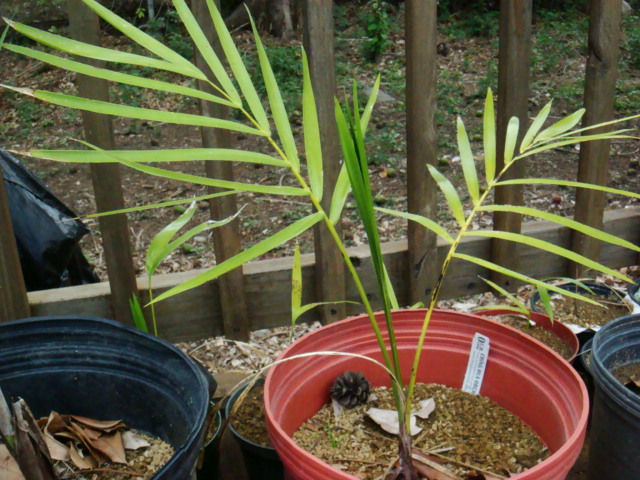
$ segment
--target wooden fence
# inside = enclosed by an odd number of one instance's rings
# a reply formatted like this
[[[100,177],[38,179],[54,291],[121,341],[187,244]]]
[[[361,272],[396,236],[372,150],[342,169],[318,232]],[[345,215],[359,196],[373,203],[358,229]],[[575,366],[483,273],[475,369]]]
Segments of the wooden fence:
[[[245,338],[249,329],[286,324],[290,316],[289,290],[291,258],[255,262],[234,271],[209,284],[158,305],[161,333],[172,339],[195,338],[222,332],[233,338]],[[112,217],[100,222],[110,283],[25,294],[6,205],[4,184],[0,181],[0,321],[27,315],[74,313],[109,316],[131,324],[128,300],[133,292],[144,288],[145,281],[134,278],[126,217]],[[407,195],[409,212],[436,217],[436,190],[424,163],[436,164],[437,157],[435,124],[436,100],[436,0],[406,0]],[[500,0],[499,36],[498,134],[502,139],[509,116],[519,116],[521,127],[528,124],[529,53],[531,46],[532,0]],[[335,83],[332,0],[303,0],[304,44],[308,53],[322,128],[322,148],[325,155],[325,188],[330,191],[338,173],[340,156],[333,114]],[[620,0],[590,0],[589,56],[587,64],[584,103],[589,109],[584,126],[604,121],[612,117],[621,14]],[[415,303],[428,297],[442,258],[442,248],[431,233],[410,223],[407,240],[384,245],[389,267],[403,304]],[[308,301],[354,297],[353,287],[345,279],[343,263],[323,228],[315,229],[315,254],[304,257],[305,295]],[[543,222],[522,226],[520,215],[495,214],[495,228],[515,232],[523,229],[594,259],[600,257],[608,265],[618,267],[637,262],[636,254],[609,245],[602,247],[598,243]],[[540,277],[578,272],[578,268],[530,249],[484,239],[468,240],[463,248],[499,264]],[[588,224],[606,229],[636,243],[640,242],[638,209],[604,213],[605,194],[591,191],[577,194],[576,218]],[[123,203],[118,166],[103,166],[91,172],[99,211],[119,208]],[[579,180],[605,184],[609,144],[596,141],[580,151]],[[100,43],[98,19],[79,0],[68,0],[72,36],[85,42]],[[448,297],[478,292],[485,289],[476,276],[483,271],[474,265],[455,265],[443,292]],[[114,143],[110,118],[97,115],[84,115],[86,136],[100,147],[111,148]],[[240,249],[240,238],[237,221],[215,231],[214,244],[217,260],[228,258]],[[99,99],[109,98],[105,83],[95,79],[77,79],[82,94]],[[207,175],[217,178],[233,179],[231,162],[206,162]],[[221,218],[236,210],[232,195],[211,202],[212,217]],[[229,146],[230,139],[222,132],[203,128],[202,146]],[[504,187],[496,194],[499,204],[522,204],[522,188]],[[159,276],[153,284],[161,291],[195,274],[192,272]],[[334,321],[356,310],[342,306],[323,309],[321,315],[324,322]],[[203,0],[191,0],[194,11],[207,31],[211,31]],[[371,269],[364,260],[360,265],[368,291],[374,292]],[[200,106],[204,115],[225,115],[206,102]],[[369,256],[363,247],[351,253],[361,260]],[[524,164],[512,175],[522,175]]]

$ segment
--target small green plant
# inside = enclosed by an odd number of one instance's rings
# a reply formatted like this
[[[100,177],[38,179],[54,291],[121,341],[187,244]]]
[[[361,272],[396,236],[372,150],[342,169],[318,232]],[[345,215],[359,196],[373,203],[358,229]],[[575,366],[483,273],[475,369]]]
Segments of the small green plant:
[[[363,48],[363,55],[368,61],[375,62],[390,44],[389,36],[391,29],[391,25],[387,9],[387,3],[383,0],[370,0],[364,7],[364,16],[363,21],[366,38]]]
[[[577,129],[585,110],[580,110],[543,129],[551,109],[550,103],[543,107],[518,143],[520,124],[515,116],[507,124],[502,168],[496,160],[496,124],[492,91],[487,92],[482,116],[485,181],[481,184],[465,125],[459,117],[455,131],[466,190],[462,196],[437,168],[428,164],[428,170],[441,191],[458,227],[452,234],[431,218],[376,206],[369,178],[369,165],[364,141],[380,84],[378,77],[363,110],[354,84],[351,103],[335,101],[335,114],[344,160],[327,208],[323,207],[324,184],[323,159],[316,105],[305,52],[301,51],[302,67],[302,106],[304,157],[299,152],[282,94],[261,39],[253,26],[258,58],[267,98],[264,104],[213,0],[206,0],[229,68],[229,72],[215,53],[184,0],[172,0],[177,14],[214,75],[211,79],[185,57],[119,17],[94,0],[82,0],[102,18],[155,56],[150,56],[100,48],[14,22],[7,22],[17,31],[52,48],[77,55],[173,72],[212,85],[215,94],[160,80],[151,80],[124,72],[92,67],[83,63],[24,47],[6,44],[4,48],[75,72],[115,82],[222,104],[237,113],[239,121],[122,105],[46,91],[5,87],[56,105],[134,119],[224,129],[262,140],[270,146],[270,153],[219,148],[105,151],[87,144],[89,150],[31,150],[32,157],[67,162],[93,163],[116,162],[143,173],[223,190],[218,196],[242,192],[300,198],[309,204],[307,214],[230,258],[154,298],[150,290],[152,313],[155,303],[201,285],[280,247],[321,222],[336,244],[366,312],[390,378],[399,420],[399,465],[392,477],[413,480],[418,478],[411,456],[411,439],[408,432],[417,373],[427,331],[445,275],[454,259],[466,261],[544,289],[595,304],[592,300],[458,250],[467,237],[482,237],[524,244],[567,259],[593,270],[629,282],[630,278],[567,249],[526,235],[494,230],[471,230],[477,215],[488,212],[504,212],[544,219],[594,238],[640,252],[640,246],[564,217],[523,206],[492,204],[493,192],[498,186],[539,184],[591,189],[640,199],[638,193],[578,182],[544,178],[505,179],[508,170],[521,159],[562,146],[603,139],[629,138],[626,128],[594,135],[593,130],[619,121]],[[431,230],[449,245],[417,342],[410,375],[404,383],[396,342],[392,310],[398,307],[384,263],[375,212],[399,216]],[[365,230],[384,311],[384,325],[379,325],[362,282],[337,229],[350,191]],[[293,186],[235,182],[182,173],[156,166],[157,162],[214,160],[255,164],[285,172],[296,181]],[[213,226],[204,223],[173,239],[193,215],[193,206],[156,236],[148,251],[146,269],[150,280],[160,261],[194,235]],[[206,198],[201,197],[121,210],[119,214],[162,206],[174,206]],[[292,309],[298,313],[306,307],[292,301]],[[465,210],[462,198],[469,197],[471,206]],[[352,355],[338,352],[320,354]],[[269,105],[271,119],[264,106]]]

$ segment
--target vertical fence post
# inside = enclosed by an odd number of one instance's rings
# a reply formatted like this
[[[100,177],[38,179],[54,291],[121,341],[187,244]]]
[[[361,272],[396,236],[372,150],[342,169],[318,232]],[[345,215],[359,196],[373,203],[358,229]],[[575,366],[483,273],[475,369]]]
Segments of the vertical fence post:
[[[406,28],[406,124],[407,146],[407,180],[408,212],[435,219],[437,206],[435,183],[426,167],[427,163],[434,165],[437,163],[437,148],[435,126],[437,67],[436,62],[437,24],[437,0],[407,0],[405,20]],[[408,226],[409,287],[409,300],[411,304],[421,301],[428,302],[438,274],[437,251],[437,235],[414,222],[409,221]]]
[[[504,142],[507,126],[511,117],[516,116],[521,121],[517,144],[519,146],[528,126],[529,59],[531,40],[532,0],[500,0],[499,36],[499,73],[497,119],[497,172],[504,168]],[[512,242],[493,239],[491,256],[494,263],[513,270],[518,268],[517,246]],[[521,231],[522,217],[516,214],[497,211],[494,215],[494,229],[517,233]],[[496,204],[523,205],[523,186],[509,186],[496,188]],[[522,159],[509,169],[508,173],[503,179],[521,178],[525,171]],[[514,282],[511,278],[492,272],[493,280],[508,288]]]
[[[0,322],[21,318],[28,317],[30,313],[29,304],[15,240],[14,231],[10,215],[8,200],[2,169],[0,169]]]
[[[247,340],[249,331],[249,320],[244,288],[244,280],[242,268],[240,267],[218,278],[224,334],[230,339]],[[220,263],[240,252],[241,248],[238,219],[229,224],[213,230],[213,237],[216,262]],[[192,0],[193,13],[220,58],[225,58],[216,35],[210,13],[204,0]],[[229,148],[233,145],[230,134],[227,130],[202,127],[202,145],[206,148]],[[236,196],[230,195],[209,200],[212,218],[221,219],[234,215],[237,211]],[[211,178],[234,181],[233,164],[229,162],[205,161],[206,174]],[[229,114],[228,108],[201,99],[200,104],[201,113],[206,116],[218,118],[228,118]],[[196,51],[196,65],[210,78],[214,78],[209,68],[200,53]],[[206,82],[199,80],[197,85],[200,89],[216,95],[218,93]],[[210,194],[220,190],[209,187]],[[215,4],[220,7],[219,0]]]
[[[611,120],[613,115],[621,25],[621,2],[617,0],[590,0],[588,44],[589,54],[587,62],[584,101],[586,112],[582,123],[584,127]],[[610,141],[583,142],[580,147],[578,174],[577,181],[606,186],[609,161]],[[596,228],[602,228],[606,193],[593,190],[577,189],[576,195],[575,220]],[[600,244],[596,239],[574,231],[572,235],[572,251],[597,261],[600,253]],[[570,275],[578,277],[584,272],[584,267],[573,262],[570,266]],[[608,126],[589,133],[603,133],[611,130],[613,126]]]
[[[304,25],[304,46],[308,55],[310,72],[317,105],[324,163],[324,185],[322,205],[328,210],[339,171],[340,151],[334,109],[334,97],[336,93],[335,64],[333,38],[334,34],[333,19],[333,0],[305,0],[303,5]],[[341,300],[345,298],[345,282],[344,265],[339,251],[325,226],[321,224],[314,228],[317,286],[321,301]],[[345,318],[345,304],[332,304],[321,307],[323,323],[328,323]]]
[[[132,259],[128,225],[125,214],[100,217],[99,222],[111,292],[111,300],[114,317],[121,322],[134,325],[128,301],[137,291],[135,272]],[[91,164],[91,173],[97,210],[101,212],[123,209],[124,204],[119,164]],[[98,16],[79,0],[68,0],[67,4],[71,35],[74,39],[96,45],[100,45],[100,29]],[[114,149],[113,127],[110,117],[90,112],[82,112],[86,141],[106,150]],[[103,101],[109,101],[108,82],[78,74],[76,78],[80,96]],[[101,67],[103,63],[83,59],[84,62]]]

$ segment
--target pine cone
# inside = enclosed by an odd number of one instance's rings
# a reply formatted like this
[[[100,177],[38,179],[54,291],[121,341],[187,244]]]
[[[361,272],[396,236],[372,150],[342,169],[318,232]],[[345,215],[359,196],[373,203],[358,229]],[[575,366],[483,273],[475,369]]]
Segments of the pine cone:
[[[363,404],[367,401],[370,393],[370,383],[361,372],[355,372],[347,371],[336,378],[331,388],[331,394],[332,398],[345,407],[350,408]]]

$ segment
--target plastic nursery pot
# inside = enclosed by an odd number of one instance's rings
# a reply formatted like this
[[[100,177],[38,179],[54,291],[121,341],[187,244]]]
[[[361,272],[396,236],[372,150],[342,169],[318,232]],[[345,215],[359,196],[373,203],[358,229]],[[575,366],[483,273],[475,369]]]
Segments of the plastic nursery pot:
[[[537,312],[529,312],[530,319],[539,327],[552,332],[571,350],[571,357],[566,361],[572,362],[576,357],[580,349],[580,344],[576,335],[569,327],[558,321],[552,322],[548,316]],[[496,309],[491,310],[485,310],[476,312],[476,314],[485,317],[489,317],[503,315],[512,315],[515,313],[508,310]]]
[[[253,480],[282,480],[284,477],[283,465],[278,454],[274,448],[260,445],[247,439],[239,434],[237,430],[233,427],[233,423],[229,421],[229,427],[240,447],[243,455],[246,471],[249,478]],[[246,387],[245,386],[234,393],[228,400],[225,410],[225,416],[229,418],[234,404]],[[264,380],[258,380],[257,385]]]
[[[640,396],[630,390],[615,378],[610,371],[629,364],[640,363],[640,313],[619,318],[603,327],[594,337],[592,346],[591,368],[595,384],[595,395],[592,418],[589,463],[588,471],[590,480],[627,480],[640,478],[640,401]]]
[[[223,418],[221,409],[217,411],[216,416],[217,427],[215,432],[211,439],[203,446],[198,460],[197,479],[200,480],[214,480],[219,478],[219,466],[220,444],[220,434]]]
[[[627,285],[627,292],[629,296],[634,304],[634,314],[638,310],[640,310],[640,278],[634,283]]]
[[[151,478],[155,480],[190,480],[195,469],[196,460],[202,443],[204,422],[209,404],[209,389],[215,390],[215,381],[212,386],[199,367],[178,349],[167,342],[114,321],[95,318],[94,317],[43,317],[0,323],[0,387],[8,399],[24,398],[36,417],[48,416],[51,410],[104,420],[121,419],[129,426],[163,439],[174,447],[176,454]]]
[[[578,456],[584,441],[588,411],[588,401],[586,388],[575,370],[555,352],[512,328],[475,315],[435,310],[432,317],[419,367],[418,382],[439,383],[455,388],[461,388],[466,370],[472,338],[478,332],[490,337],[491,347],[481,392],[518,416],[536,432],[552,453],[549,458],[530,469],[511,478],[519,480],[563,480]],[[271,368],[265,384],[265,410],[270,437],[283,462],[288,479],[311,480],[332,480],[357,478],[325,464],[297,446],[291,437],[301,424],[316,413],[329,399],[329,389],[336,376],[347,370],[361,370],[374,386],[389,385],[388,374],[377,365],[361,359],[342,356],[314,356],[281,363]],[[281,359],[307,352],[331,350],[361,354],[381,361],[381,356],[367,316],[358,316],[329,325],[308,334],[294,343],[281,355]],[[425,310],[394,311],[393,318],[403,375],[408,378]],[[383,315],[378,314],[377,319],[382,331],[386,332]]]
[[[610,298],[616,296],[612,289],[598,283],[590,281],[580,281],[582,283],[590,288],[594,294],[601,296],[605,298]],[[556,286],[565,290],[582,294],[590,294],[590,292],[575,284],[571,283],[562,284]],[[595,335],[595,330],[587,329],[576,334],[581,346],[582,346]],[[531,310],[538,313],[542,313],[536,305],[540,299],[539,293],[536,290],[530,299]]]

